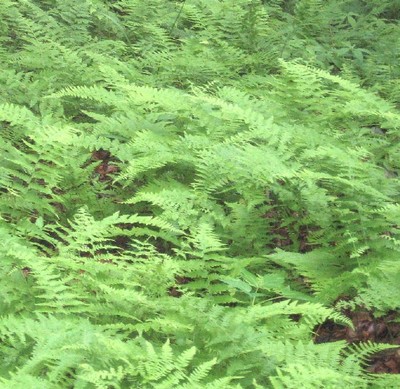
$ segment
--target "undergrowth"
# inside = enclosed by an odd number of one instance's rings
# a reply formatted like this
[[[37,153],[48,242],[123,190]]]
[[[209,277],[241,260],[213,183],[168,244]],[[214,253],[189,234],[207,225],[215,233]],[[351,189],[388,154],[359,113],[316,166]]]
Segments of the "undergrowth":
[[[366,368],[371,356],[394,345],[370,342],[349,345],[345,341],[315,344],[315,329],[327,320],[352,327],[344,310],[371,309],[377,317],[399,310],[400,279],[399,132],[400,122],[399,3],[395,1],[327,0],[188,0],[179,2],[160,0],[3,0],[0,4],[0,254],[0,388],[218,388],[399,388],[398,375],[370,374]]]

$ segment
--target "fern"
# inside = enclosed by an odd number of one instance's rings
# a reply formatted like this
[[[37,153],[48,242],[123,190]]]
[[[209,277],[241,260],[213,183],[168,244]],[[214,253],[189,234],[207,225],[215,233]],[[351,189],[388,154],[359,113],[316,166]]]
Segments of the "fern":
[[[327,320],[352,328],[353,322],[343,313],[364,306],[380,317],[399,309],[399,166],[398,59],[398,9],[391,1],[369,2],[331,0],[271,1],[238,0],[209,1],[71,0],[7,0],[0,3],[0,61],[3,71],[0,77],[0,346],[2,387],[63,388],[277,388],[398,387],[397,377],[367,373],[372,356],[393,346],[380,343],[347,344],[343,341],[314,345],[315,330]]]

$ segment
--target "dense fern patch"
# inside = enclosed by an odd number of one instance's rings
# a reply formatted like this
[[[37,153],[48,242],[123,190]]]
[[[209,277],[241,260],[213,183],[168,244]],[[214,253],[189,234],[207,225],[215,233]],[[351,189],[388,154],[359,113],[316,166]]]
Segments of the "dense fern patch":
[[[395,1],[327,0],[189,0],[178,2],[162,0],[3,0],[0,4],[0,254],[0,381],[3,388],[161,388],[399,388],[400,380],[396,374],[375,374],[378,356],[397,356],[400,282],[400,182],[400,130],[399,5]],[[386,372],[400,372],[397,365]]]

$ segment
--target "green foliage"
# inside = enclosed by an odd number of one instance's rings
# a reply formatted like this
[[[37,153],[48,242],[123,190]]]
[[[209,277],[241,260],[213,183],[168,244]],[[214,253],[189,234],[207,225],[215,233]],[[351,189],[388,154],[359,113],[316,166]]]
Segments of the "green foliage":
[[[137,0],[7,0],[0,2],[0,238],[0,386],[7,388],[277,388],[399,388],[398,376],[367,374],[366,366],[373,355],[394,346],[378,343],[314,343],[316,328],[327,320],[350,327],[354,324],[340,310],[367,307],[379,315],[399,311],[400,234],[399,135],[399,5],[397,1],[319,0],[284,1],[226,0],[147,1]]]

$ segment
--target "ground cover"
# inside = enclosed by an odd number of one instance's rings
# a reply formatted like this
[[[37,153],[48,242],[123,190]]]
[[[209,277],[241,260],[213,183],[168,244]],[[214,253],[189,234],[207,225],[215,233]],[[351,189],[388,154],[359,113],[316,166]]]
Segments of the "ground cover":
[[[188,0],[184,1],[100,0],[5,0],[0,3],[0,274],[0,387],[8,388],[308,388],[396,388],[400,387],[399,326],[400,265],[399,102],[400,5],[393,1],[334,0],[322,1]]]

